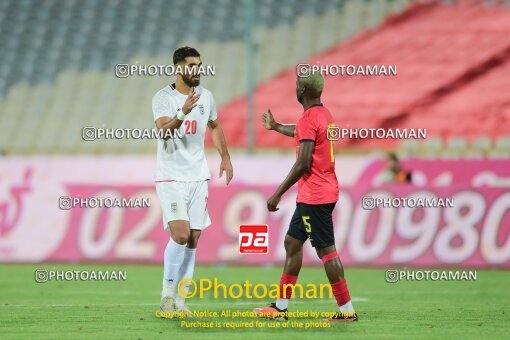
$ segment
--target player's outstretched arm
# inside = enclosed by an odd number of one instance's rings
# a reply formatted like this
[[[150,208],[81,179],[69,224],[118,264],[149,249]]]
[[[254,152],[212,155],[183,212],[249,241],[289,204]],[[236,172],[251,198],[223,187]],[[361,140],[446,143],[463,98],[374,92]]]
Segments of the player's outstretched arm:
[[[311,161],[315,145],[315,142],[310,140],[304,140],[300,142],[298,159],[297,159],[290,172],[286,178],[278,188],[275,193],[267,202],[267,207],[269,211],[276,211],[278,210],[277,206],[280,200],[284,193],[294,185],[304,174],[310,170]]]
[[[267,112],[262,114],[262,120],[264,127],[268,130],[274,130],[282,134],[290,137],[294,137],[295,131],[295,124],[282,124],[278,123],[275,121],[270,109],[269,108]]]
[[[167,132],[173,133],[174,130],[180,128],[187,114],[190,113],[193,108],[197,106],[197,103],[201,96],[195,92],[194,88],[191,88],[188,94],[188,96],[183,106],[180,110],[181,111],[176,113],[176,117],[172,118],[166,116],[158,118],[155,122],[157,128],[162,134],[165,140],[169,139],[172,135]]]
[[[233,168],[231,162],[225,137],[223,130],[218,120],[209,121],[208,125],[211,130],[211,135],[213,142],[219,153],[221,157],[220,172],[219,177],[223,176],[223,172],[226,172],[226,184],[228,185],[233,177]]]

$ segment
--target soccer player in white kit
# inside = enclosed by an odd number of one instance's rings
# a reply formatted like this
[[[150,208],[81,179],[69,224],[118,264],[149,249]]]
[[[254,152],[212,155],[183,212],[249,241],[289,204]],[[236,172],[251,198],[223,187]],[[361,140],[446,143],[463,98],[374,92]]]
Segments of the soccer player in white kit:
[[[156,126],[166,138],[158,139],[157,152],[156,190],[162,208],[165,230],[170,230],[171,236],[164,252],[164,267],[162,297],[160,305],[160,312],[189,312],[184,299],[177,293],[178,283],[184,278],[192,278],[194,270],[196,248],[201,232],[211,224],[207,209],[208,181],[211,177],[204,153],[204,140],[206,128],[210,128],[212,139],[221,156],[220,178],[225,171],[227,186],[233,177],[233,170],[224,134],[218,119],[214,98],[210,91],[200,86],[200,67],[202,63],[198,51],[190,47],[181,47],[174,52],[173,59],[174,66],[180,66],[184,73],[177,73],[175,83],[167,86],[156,93],[152,101],[152,109]]]

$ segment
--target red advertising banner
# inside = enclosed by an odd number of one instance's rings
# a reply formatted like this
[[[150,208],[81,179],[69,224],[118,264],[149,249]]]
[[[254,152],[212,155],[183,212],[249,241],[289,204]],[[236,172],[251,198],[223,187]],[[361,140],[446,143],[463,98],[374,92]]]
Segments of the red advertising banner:
[[[105,172],[92,172],[93,166],[87,161],[86,172],[79,163],[72,165],[59,161],[61,175],[49,175],[41,170],[41,165],[12,167],[12,173],[3,172],[0,206],[0,262],[80,261],[119,262],[161,262],[164,249],[170,235],[164,231],[160,205],[153,184],[139,177],[135,167],[130,168],[130,177],[116,177]],[[478,186],[454,184],[449,186],[383,185],[374,186],[368,181],[367,185],[343,185],[334,213],[334,224],[337,249],[345,265],[388,266],[392,265],[429,266],[493,267],[510,268],[510,191],[508,187]],[[262,264],[281,263],[285,257],[283,243],[290,220],[295,208],[295,191],[288,192],[281,201],[277,212],[267,212],[266,202],[276,188],[276,183],[250,185],[236,182],[227,187],[222,181],[214,180],[210,182],[208,208],[212,223],[200,240],[196,260],[200,263],[215,264],[219,263]],[[262,251],[240,251],[240,242],[248,242],[240,236],[240,225],[268,225],[267,239],[265,231],[259,245],[264,245]],[[101,207],[67,206],[67,199],[84,200],[88,198],[124,201],[143,200],[149,204],[130,207]],[[307,241],[304,251],[304,264],[321,264],[314,250]],[[421,200],[443,204],[427,207],[410,204]],[[367,206],[367,199],[385,201],[385,206]],[[95,167],[107,169],[109,164],[99,162]],[[500,177],[506,174],[499,171],[496,175]],[[6,184],[5,177],[14,179]],[[453,172],[460,171],[460,164]],[[142,162],[129,160],[137,164]]]

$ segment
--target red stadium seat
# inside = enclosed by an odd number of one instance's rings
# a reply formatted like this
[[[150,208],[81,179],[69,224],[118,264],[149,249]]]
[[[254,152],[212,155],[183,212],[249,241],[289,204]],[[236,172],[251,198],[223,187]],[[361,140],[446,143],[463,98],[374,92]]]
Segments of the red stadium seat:
[[[510,9],[506,7],[484,7],[481,1],[469,1],[450,5],[437,3],[413,4],[405,12],[389,18],[378,28],[366,31],[309,60],[309,64],[397,65],[397,77],[367,77],[327,76],[322,100],[333,114],[339,126],[362,127],[427,128],[428,135],[447,136],[465,135],[470,138],[483,135],[507,134],[510,105],[507,95],[510,91],[510,43],[507,38],[510,34]],[[256,146],[271,147],[287,147],[293,145],[286,137],[262,132],[258,115],[270,106],[277,120],[288,123],[296,121],[301,110],[294,93],[296,75],[293,67],[287,71],[259,86],[255,93],[255,120],[257,133]],[[225,125],[230,142],[238,146],[246,146],[246,138],[239,133],[246,134],[246,99],[244,98],[222,107],[222,120],[235,122]],[[394,146],[394,141],[377,140],[369,143],[382,148]]]

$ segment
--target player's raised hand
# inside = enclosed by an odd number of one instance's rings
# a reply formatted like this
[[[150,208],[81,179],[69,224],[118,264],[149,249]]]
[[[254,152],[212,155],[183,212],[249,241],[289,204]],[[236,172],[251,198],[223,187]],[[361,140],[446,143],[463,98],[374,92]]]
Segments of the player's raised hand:
[[[198,100],[200,99],[200,95],[199,94],[195,92],[195,87],[191,87],[186,100],[182,108],[183,113],[186,114],[190,113],[197,105]]]
[[[268,109],[268,111],[262,114],[262,120],[264,127],[268,130],[274,130],[275,128],[276,123],[270,109]]]
[[[219,177],[221,178],[223,174],[223,172],[226,172],[226,184],[228,185],[232,179],[233,177],[233,168],[229,157],[223,157],[220,166],[220,173]]]

